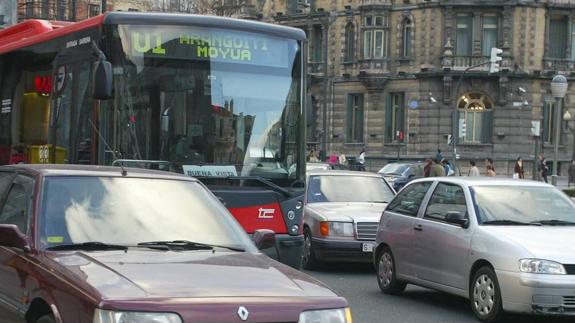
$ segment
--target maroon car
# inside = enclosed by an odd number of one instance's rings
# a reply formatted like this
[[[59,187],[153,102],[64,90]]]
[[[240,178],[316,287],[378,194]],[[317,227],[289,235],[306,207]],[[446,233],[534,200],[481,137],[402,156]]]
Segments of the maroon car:
[[[107,167],[39,165],[0,166],[0,322],[50,323],[54,322],[85,323],[280,322],[312,322],[351,323],[351,316],[347,302],[324,285],[310,277],[275,261],[260,253],[256,247],[273,246],[274,234],[269,229],[256,232],[252,241],[220,202],[198,180],[174,174],[137,169],[124,169]]]

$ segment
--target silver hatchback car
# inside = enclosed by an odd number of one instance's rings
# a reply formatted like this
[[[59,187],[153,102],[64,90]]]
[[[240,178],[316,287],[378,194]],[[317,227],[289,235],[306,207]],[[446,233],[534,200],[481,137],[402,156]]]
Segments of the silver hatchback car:
[[[379,287],[386,294],[400,294],[408,283],[422,286],[469,298],[473,312],[479,320],[486,322],[500,321],[505,311],[509,312],[575,316],[575,203],[554,187],[543,183],[515,180],[468,178],[422,178],[407,185],[392,201],[383,213],[378,229],[374,259]]]

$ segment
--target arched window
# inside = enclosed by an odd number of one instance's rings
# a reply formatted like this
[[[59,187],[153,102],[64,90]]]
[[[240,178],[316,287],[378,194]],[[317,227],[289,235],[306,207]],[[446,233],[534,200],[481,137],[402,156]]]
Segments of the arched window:
[[[353,62],[355,58],[355,29],[353,24],[349,23],[346,27],[345,34],[345,61],[348,62]]]
[[[412,32],[413,34],[413,24],[410,18],[405,18],[403,22],[402,33],[402,38],[403,42],[402,47],[402,51],[403,57],[411,57],[413,53],[413,46],[412,42],[413,38]]]
[[[458,101],[459,119],[459,142],[476,143],[490,143],[492,139],[493,117],[493,101],[483,93],[475,92],[467,93],[460,97]]]

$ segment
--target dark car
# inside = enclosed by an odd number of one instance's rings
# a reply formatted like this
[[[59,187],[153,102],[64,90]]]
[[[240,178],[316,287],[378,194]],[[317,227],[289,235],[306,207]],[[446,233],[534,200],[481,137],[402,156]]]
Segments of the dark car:
[[[406,184],[415,179],[424,177],[423,164],[421,163],[389,163],[379,170],[378,174],[382,175],[394,188],[397,191],[401,190]]]
[[[260,253],[257,247],[274,245],[274,233],[268,230],[255,231],[253,242],[221,203],[196,179],[175,174],[147,170],[89,166],[20,165],[0,167],[0,318],[12,322],[46,323],[213,322],[352,322],[347,301],[316,280]]]

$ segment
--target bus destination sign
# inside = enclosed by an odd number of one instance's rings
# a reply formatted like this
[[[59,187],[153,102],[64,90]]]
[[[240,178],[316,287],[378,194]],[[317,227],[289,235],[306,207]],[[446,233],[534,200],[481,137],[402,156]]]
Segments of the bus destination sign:
[[[217,29],[211,29],[195,27],[180,27],[164,26],[160,27],[138,26],[129,26],[126,35],[129,41],[131,53],[134,56],[180,59],[187,59],[220,62],[238,63],[283,68],[288,67],[290,50],[289,45],[289,40],[251,33]]]

